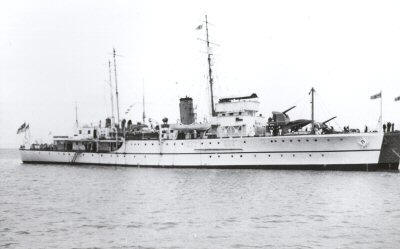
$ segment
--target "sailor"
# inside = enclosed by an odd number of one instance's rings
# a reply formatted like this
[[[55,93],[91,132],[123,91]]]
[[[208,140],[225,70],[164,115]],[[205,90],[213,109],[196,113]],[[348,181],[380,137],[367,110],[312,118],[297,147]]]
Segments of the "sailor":
[[[390,131],[394,132],[394,123],[392,123],[392,130]]]
[[[368,127],[366,125],[365,128],[364,132],[367,133],[368,131]]]
[[[383,124],[383,132],[386,132],[386,124]]]
[[[389,121],[387,124],[387,132],[390,132],[391,130],[391,124]]]

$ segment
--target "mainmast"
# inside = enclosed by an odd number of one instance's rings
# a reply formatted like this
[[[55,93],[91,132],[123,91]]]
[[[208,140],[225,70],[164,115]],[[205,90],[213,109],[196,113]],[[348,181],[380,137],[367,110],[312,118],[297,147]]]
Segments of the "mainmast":
[[[116,94],[117,110],[117,120],[118,126],[120,122],[119,107],[119,103],[118,90],[117,77],[116,60],[116,52],[114,47],[113,49],[113,53],[114,67],[114,71],[115,77],[114,75],[115,81]]]
[[[215,116],[214,102],[213,89],[213,81],[211,63],[211,51],[209,37],[208,26],[208,22],[207,15],[205,15],[206,33],[207,54],[208,66],[208,73],[210,89],[210,97],[211,111],[211,115],[214,116]]]
[[[113,97],[114,93],[113,95],[112,83],[111,68],[111,61],[109,60],[108,59],[109,76],[110,95],[111,99],[111,115],[112,125],[113,127],[115,123],[114,108],[114,102]]]
[[[315,132],[314,127],[315,129],[314,111],[314,96],[315,90],[312,86],[310,93],[308,94],[311,94],[311,133],[314,133]]]

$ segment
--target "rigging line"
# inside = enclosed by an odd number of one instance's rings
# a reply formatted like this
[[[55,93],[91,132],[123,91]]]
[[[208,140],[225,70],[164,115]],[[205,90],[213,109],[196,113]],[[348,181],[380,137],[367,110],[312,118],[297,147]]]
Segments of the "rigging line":
[[[332,117],[335,115],[332,115],[328,108],[326,106],[324,102],[322,97],[318,94],[317,95],[319,98],[320,96],[319,101],[321,104],[323,111],[327,113],[330,117]],[[338,128],[342,129],[343,125],[342,127],[342,124],[339,124],[336,119],[332,121],[338,126]]]

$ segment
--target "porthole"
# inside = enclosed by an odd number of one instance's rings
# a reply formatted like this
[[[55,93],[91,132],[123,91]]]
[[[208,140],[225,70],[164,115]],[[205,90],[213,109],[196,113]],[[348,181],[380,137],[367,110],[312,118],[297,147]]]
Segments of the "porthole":
[[[151,143],[152,147],[154,144],[155,143]]]
[[[310,157],[313,155],[309,154],[309,158]]]
[[[246,143],[246,141],[243,141],[243,143]]]
[[[183,143],[180,144],[183,145]]]
[[[327,139],[328,143],[330,140],[331,139]]]
[[[292,142],[292,140],[289,141]]]
[[[315,142],[317,142],[317,139],[314,139]]]
[[[144,143],[145,146],[148,144]]]
[[[307,140],[306,138],[306,142],[309,142],[308,138]]]
[[[217,142],[217,144],[220,144],[220,142]]]
[[[282,142],[285,142],[285,140],[282,140]]]
[[[283,157],[283,154],[281,154],[281,157]]]
[[[324,154],[321,154],[322,157],[324,157]]]
[[[257,157],[256,153],[255,155],[254,153],[254,157]]]
[[[201,145],[203,145],[203,142],[201,142]]]
[[[343,138],[340,138],[341,141],[343,141]]]
[[[210,158],[212,158],[211,154],[209,157]]]
[[[273,140],[271,140],[271,143],[273,143]]]
[[[274,140],[274,142],[277,142],[277,140]]]
[[[218,155],[218,158],[220,158],[220,155]]]
[[[300,138],[298,141],[299,142],[301,142]]]
[[[243,157],[241,154],[240,157]]]
[[[270,153],[268,156],[269,157],[271,157]]]
[[[295,154],[293,154],[293,157],[295,157]]]
[[[233,158],[233,155],[230,156]]]
[[[177,143],[173,143],[174,147],[176,144]]]
[[[212,144],[210,141],[209,144]]]

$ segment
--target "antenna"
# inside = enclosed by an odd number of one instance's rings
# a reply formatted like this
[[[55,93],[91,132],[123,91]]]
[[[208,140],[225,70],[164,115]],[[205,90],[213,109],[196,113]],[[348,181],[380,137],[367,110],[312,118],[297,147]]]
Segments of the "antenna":
[[[207,15],[205,15],[206,33],[207,54],[208,67],[208,71],[210,90],[211,114],[213,118],[215,115],[214,103],[213,88],[213,81],[211,63],[211,51],[209,37],[208,26],[208,22]]]
[[[144,82],[144,78],[142,82],[143,90],[143,110],[142,119],[144,125],[145,122],[145,117],[146,119],[145,110],[145,91]]]
[[[115,123],[114,108],[113,91],[112,84],[111,67],[111,62],[112,61],[108,60],[109,77],[110,94],[111,102],[111,115],[112,125],[113,127]]]
[[[113,52],[114,68],[114,75],[116,92],[117,111],[117,122],[119,126],[120,121],[119,108],[119,101],[118,90],[117,71],[116,66],[117,68],[116,63],[116,53],[115,48],[113,48]]]

